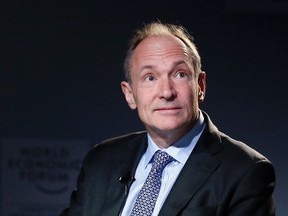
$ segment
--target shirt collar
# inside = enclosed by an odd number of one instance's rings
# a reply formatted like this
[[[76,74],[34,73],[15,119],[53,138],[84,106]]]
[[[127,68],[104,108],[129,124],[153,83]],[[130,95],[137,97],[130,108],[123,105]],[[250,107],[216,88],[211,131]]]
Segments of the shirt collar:
[[[161,150],[166,152],[175,159],[175,161],[185,164],[189,156],[193,150],[198,140],[204,129],[206,124],[205,124],[203,115],[201,111],[198,113],[200,113],[199,117],[195,125],[187,134],[172,145],[169,147],[165,149],[160,149],[152,139],[150,135],[148,133],[148,147],[145,154],[144,155],[144,162],[145,166],[152,162],[152,158],[154,154],[157,150]]]

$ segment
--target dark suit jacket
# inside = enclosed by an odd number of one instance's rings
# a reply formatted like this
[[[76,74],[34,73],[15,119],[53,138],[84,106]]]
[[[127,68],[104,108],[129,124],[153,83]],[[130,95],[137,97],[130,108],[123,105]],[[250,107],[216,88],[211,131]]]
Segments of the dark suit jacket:
[[[243,143],[237,141],[218,131],[207,115],[203,112],[207,125],[193,151],[182,170],[160,212],[159,216],[240,216],[270,216],[275,215],[274,203],[272,196],[275,184],[275,173],[272,164],[263,156]],[[69,207],[60,216],[117,216],[123,207],[132,181],[130,177],[134,175],[137,165],[147,146],[147,132],[140,132],[108,140],[96,146],[86,157],[78,179],[77,188],[72,194]],[[122,177],[121,182],[118,177]]]

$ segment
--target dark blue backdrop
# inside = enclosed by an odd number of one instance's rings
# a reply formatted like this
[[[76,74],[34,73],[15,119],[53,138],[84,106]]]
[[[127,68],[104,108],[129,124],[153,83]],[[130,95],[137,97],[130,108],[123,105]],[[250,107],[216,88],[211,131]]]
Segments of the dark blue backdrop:
[[[122,79],[122,64],[129,37],[134,29],[149,21],[159,19],[164,22],[179,23],[187,27],[194,37],[203,60],[203,67],[208,77],[206,102],[202,106],[210,115],[219,128],[233,137],[244,141],[267,156],[274,163],[277,174],[277,185],[275,196],[277,203],[277,212],[279,216],[288,215],[287,194],[288,165],[287,149],[285,136],[287,116],[287,53],[288,47],[287,36],[288,6],[284,1],[231,1],[214,1],[210,0],[186,1],[162,0],[156,1],[114,1],[110,0],[84,1],[39,1],[1,0],[0,5],[0,52],[1,56],[0,73],[0,137],[24,137],[78,139],[88,139],[95,143],[106,138],[137,130],[143,129],[135,112],[130,111],[124,100],[119,84]]]

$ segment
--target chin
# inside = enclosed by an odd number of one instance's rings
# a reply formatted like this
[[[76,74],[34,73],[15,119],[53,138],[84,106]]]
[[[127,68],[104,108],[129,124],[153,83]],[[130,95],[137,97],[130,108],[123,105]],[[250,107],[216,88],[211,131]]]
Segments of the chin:
[[[176,122],[170,123],[169,122],[165,123],[164,122],[156,128],[160,129],[158,130],[165,132],[165,131],[167,132],[171,132],[184,130],[186,124],[184,123],[174,123]]]

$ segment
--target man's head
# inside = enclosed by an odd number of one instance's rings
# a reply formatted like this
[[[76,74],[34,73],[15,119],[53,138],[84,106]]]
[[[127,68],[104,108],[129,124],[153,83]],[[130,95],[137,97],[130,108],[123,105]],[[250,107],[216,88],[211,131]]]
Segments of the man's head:
[[[163,147],[167,147],[186,134],[194,125],[198,118],[199,112],[199,103],[204,100],[206,80],[206,75],[201,70],[200,58],[194,44],[190,41],[182,27],[155,23],[147,25],[144,29],[137,32],[138,37],[134,37],[126,60],[126,65],[128,74],[127,81],[122,81],[121,86],[127,102],[131,109],[137,109],[140,118],[149,133],[157,144]]]

